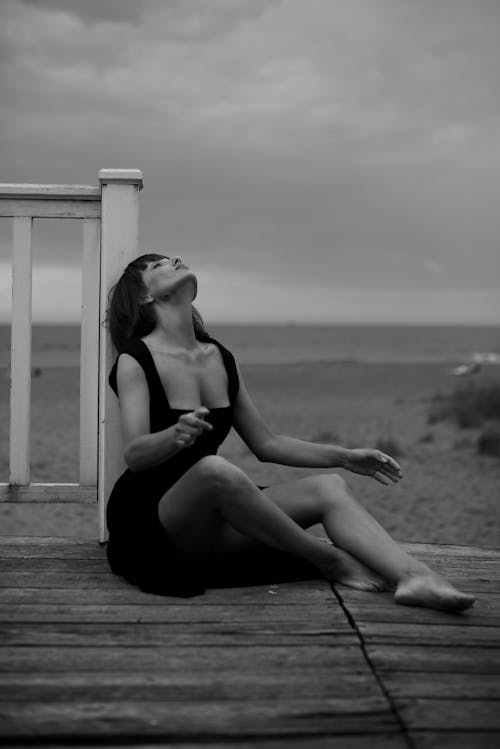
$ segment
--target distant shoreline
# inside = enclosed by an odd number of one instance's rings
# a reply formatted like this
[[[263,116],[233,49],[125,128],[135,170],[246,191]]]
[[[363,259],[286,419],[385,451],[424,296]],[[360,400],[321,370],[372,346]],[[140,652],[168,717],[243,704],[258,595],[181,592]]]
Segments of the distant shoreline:
[[[204,320],[207,328],[282,328],[296,327],[301,328],[368,328],[391,329],[448,329],[452,330],[463,329],[500,329],[500,324],[496,323],[405,323],[352,322],[276,322],[221,322]],[[32,328],[80,328],[80,323],[66,322],[32,322]],[[0,329],[10,329],[10,321],[0,322]]]
[[[462,363],[462,360],[456,359],[443,360],[422,358],[418,359],[349,359],[345,358],[272,360],[258,361],[247,357],[243,354],[237,357],[238,363],[243,366],[260,368],[271,367],[299,367],[303,366],[312,367],[319,366],[346,367],[367,367],[380,368],[389,366],[394,367],[424,367],[442,370],[452,376],[451,369]],[[41,370],[40,374],[46,369],[80,369],[79,357],[70,354],[66,360],[52,361],[48,358],[32,356],[32,370]],[[9,361],[0,354],[0,377],[8,377],[10,370]],[[484,371],[494,375],[500,374],[500,363],[484,364]],[[453,377],[458,382],[471,382],[471,378],[463,378]]]
[[[338,365],[391,364],[438,364],[445,367],[451,367],[476,361],[488,366],[487,359],[500,361],[500,326],[448,326],[291,324],[208,324],[207,328],[210,334],[226,346],[242,364],[306,364],[319,365],[333,363]],[[39,325],[32,326],[32,366],[44,368],[65,367],[78,367],[80,355],[80,325]],[[0,324],[0,367],[7,367],[10,359],[10,327]]]

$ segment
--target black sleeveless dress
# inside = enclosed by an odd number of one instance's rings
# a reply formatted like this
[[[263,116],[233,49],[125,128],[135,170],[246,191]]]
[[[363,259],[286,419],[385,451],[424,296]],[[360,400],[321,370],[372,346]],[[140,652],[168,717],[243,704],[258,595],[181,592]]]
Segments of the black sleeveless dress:
[[[140,471],[125,470],[115,483],[107,505],[106,515],[109,538],[106,549],[108,561],[113,572],[124,577],[131,583],[150,593],[186,597],[203,593],[207,587],[231,585],[267,581],[272,567],[276,579],[304,579],[318,577],[317,569],[297,557],[270,549],[258,562],[248,560],[224,569],[215,564],[187,565],[179,559],[158,516],[158,504],[165,492],[192,466],[204,456],[214,455],[228,434],[232,425],[234,406],[239,387],[239,380],[234,357],[221,343],[211,337],[207,340],[218,347],[228,376],[228,394],[230,405],[222,408],[212,408],[206,418],[213,426],[213,430],[204,433],[191,445],[159,465]],[[193,409],[171,409],[154,361],[147,345],[141,339],[134,339],[123,352],[135,358],[145,372],[150,396],[150,433],[163,430],[175,424],[182,413],[188,413]],[[117,372],[118,356],[109,375],[109,383],[117,396]]]

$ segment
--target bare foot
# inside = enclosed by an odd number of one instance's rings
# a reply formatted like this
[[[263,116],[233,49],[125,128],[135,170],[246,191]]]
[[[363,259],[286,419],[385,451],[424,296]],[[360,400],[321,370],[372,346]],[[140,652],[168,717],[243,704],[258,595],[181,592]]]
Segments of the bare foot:
[[[327,579],[332,582],[365,591],[378,592],[387,591],[393,588],[386,580],[347,552],[335,546],[338,557],[335,563],[326,573]]]
[[[458,590],[438,574],[432,573],[415,576],[403,581],[398,585],[394,596],[396,603],[404,605],[428,607],[453,612],[457,612],[470,608],[476,600],[474,596]]]

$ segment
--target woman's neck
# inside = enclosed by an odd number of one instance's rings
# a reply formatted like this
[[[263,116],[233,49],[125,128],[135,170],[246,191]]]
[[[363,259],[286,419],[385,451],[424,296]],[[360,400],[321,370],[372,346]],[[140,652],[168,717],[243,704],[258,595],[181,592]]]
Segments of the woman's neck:
[[[192,351],[199,348],[199,343],[196,337],[193,322],[191,301],[190,303],[172,305],[165,303],[157,304],[156,308],[157,318],[157,323],[149,338],[153,344],[163,350],[181,350]]]

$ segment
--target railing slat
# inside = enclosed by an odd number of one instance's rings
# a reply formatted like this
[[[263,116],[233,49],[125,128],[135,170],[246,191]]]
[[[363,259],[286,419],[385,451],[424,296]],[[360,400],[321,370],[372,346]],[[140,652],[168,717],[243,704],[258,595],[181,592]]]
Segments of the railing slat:
[[[32,266],[32,217],[16,217],[13,221],[13,274],[12,297],[11,358],[10,444],[10,484],[29,484],[30,468],[30,418],[31,396],[31,308]]]
[[[18,485],[0,484],[0,503],[49,503],[51,502],[59,504],[73,503],[96,504],[97,498],[97,486],[83,486],[79,484],[62,483],[60,484],[38,483],[20,486]]]
[[[24,216],[36,218],[59,218],[63,219],[86,218],[99,218],[101,214],[101,206],[100,202],[93,200],[88,200],[36,199],[32,198],[26,199],[13,199],[9,197],[0,199],[0,217],[9,217]]]
[[[18,198],[22,199],[59,200],[86,200],[101,202],[101,190],[100,186],[92,185],[81,185],[14,183],[2,183],[0,186],[0,199],[7,199]]]
[[[98,425],[98,388],[99,314],[100,280],[100,219],[84,219],[83,224],[82,287],[81,347],[80,362],[80,459],[79,480],[82,485],[97,485]]]

